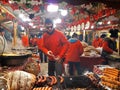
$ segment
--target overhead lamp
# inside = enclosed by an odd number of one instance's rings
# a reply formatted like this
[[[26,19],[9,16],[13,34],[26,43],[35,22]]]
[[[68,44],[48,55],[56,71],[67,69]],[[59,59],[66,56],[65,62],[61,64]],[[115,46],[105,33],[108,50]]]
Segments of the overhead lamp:
[[[63,21],[59,18],[55,19],[57,20],[54,20],[55,25],[57,23],[61,23]]]
[[[33,26],[33,23],[29,23],[30,26]]]
[[[61,10],[61,14],[62,16],[66,16],[68,14],[67,10]]]
[[[10,4],[13,3],[11,0],[8,1]]]
[[[95,27],[92,25],[91,28],[92,29]]]
[[[36,26],[33,26],[33,28],[36,28]]]
[[[24,17],[24,14],[20,13],[22,14],[19,14],[19,17],[22,18]]]
[[[111,21],[108,21],[107,24],[111,24]]]
[[[102,25],[104,23],[102,22],[98,22],[98,25]]]
[[[26,29],[22,26],[21,25],[21,30],[25,30]]]
[[[59,8],[58,5],[51,4],[47,6],[47,11],[50,12],[57,12]]]

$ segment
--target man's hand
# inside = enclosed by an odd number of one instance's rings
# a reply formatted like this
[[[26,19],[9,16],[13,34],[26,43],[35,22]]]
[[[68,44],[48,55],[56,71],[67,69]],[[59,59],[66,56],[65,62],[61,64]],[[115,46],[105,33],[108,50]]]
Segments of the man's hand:
[[[61,62],[61,60],[60,56],[57,56],[53,58],[58,62]]]
[[[54,57],[54,55],[52,51],[49,51],[46,53],[50,56]]]
[[[119,55],[117,52],[113,51],[114,56],[115,55]]]

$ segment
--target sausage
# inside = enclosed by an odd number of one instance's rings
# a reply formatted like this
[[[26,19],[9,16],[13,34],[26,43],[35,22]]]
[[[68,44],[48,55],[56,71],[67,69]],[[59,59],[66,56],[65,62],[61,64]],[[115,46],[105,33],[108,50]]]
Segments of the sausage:
[[[56,84],[57,82],[57,80],[55,76],[52,76],[52,77],[54,80],[53,84]]]
[[[52,90],[52,87],[49,87],[48,90]]]
[[[54,84],[54,78],[51,76],[48,77],[50,80],[47,84],[51,86]]]
[[[46,81],[46,76],[42,76],[42,80],[41,81],[42,83]]]
[[[60,79],[60,83],[63,83],[64,82],[64,78],[62,76],[58,76]]]

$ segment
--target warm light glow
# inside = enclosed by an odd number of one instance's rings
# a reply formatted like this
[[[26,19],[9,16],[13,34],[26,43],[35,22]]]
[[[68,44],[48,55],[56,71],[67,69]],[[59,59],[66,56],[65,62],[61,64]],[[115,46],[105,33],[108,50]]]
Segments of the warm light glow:
[[[120,36],[120,33],[118,33],[118,36]]]
[[[56,24],[53,24],[54,29],[56,26]]]
[[[67,10],[61,10],[61,14],[62,16],[66,16],[68,14]]]
[[[23,14],[19,14],[19,16],[21,19],[25,16]]]
[[[27,18],[23,17],[24,18],[21,18],[24,22],[27,21]]]
[[[21,18],[24,22],[27,21],[29,21],[27,22],[31,21],[31,19],[27,17],[22,13],[20,15],[19,13],[19,18]]]
[[[30,26],[33,26],[33,23],[29,23]]]
[[[88,29],[88,27],[85,27],[85,29]]]
[[[40,31],[43,31],[43,28],[40,28]]]
[[[109,22],[108,20],[107,24],[111,24],[110,20]]]
[[[57,12],[59,7],[57,6],[59,5],[55,5],[51,4],[47,6],[47,11],[50,12]]]
[[[13,1],[9,0],[10,5],[12,2]]]
[[[36,28],[36,26],[33,26],[33,28]]]
[[[52,22],[56,23],[54,24],[58,23],[61,23],[63,21],[59,18],[58,18]]]
[[[104,24],[102,22],[98,22],[99,26],[100,25]]]
[[[26,30],[25,29],[22,25],[21,28],[22,30]]]
[[[91,28],[92,29],[95,27],[92,25]]]
[[[21,18],[23,19],[21,20],[30,22],[32,20],[26,17]]]

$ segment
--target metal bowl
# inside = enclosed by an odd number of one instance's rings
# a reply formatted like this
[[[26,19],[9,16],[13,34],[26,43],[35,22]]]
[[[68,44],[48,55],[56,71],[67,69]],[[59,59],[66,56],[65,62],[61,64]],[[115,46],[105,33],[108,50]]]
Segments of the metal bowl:
[[[30,55],[28,53],[27,55],[23,55],[13,56],[0,56],[1,61],[0,59],[1,63],[1,65],[4,66],[18,66],[23,65],[27,60],[29,56],[30,58]]]

